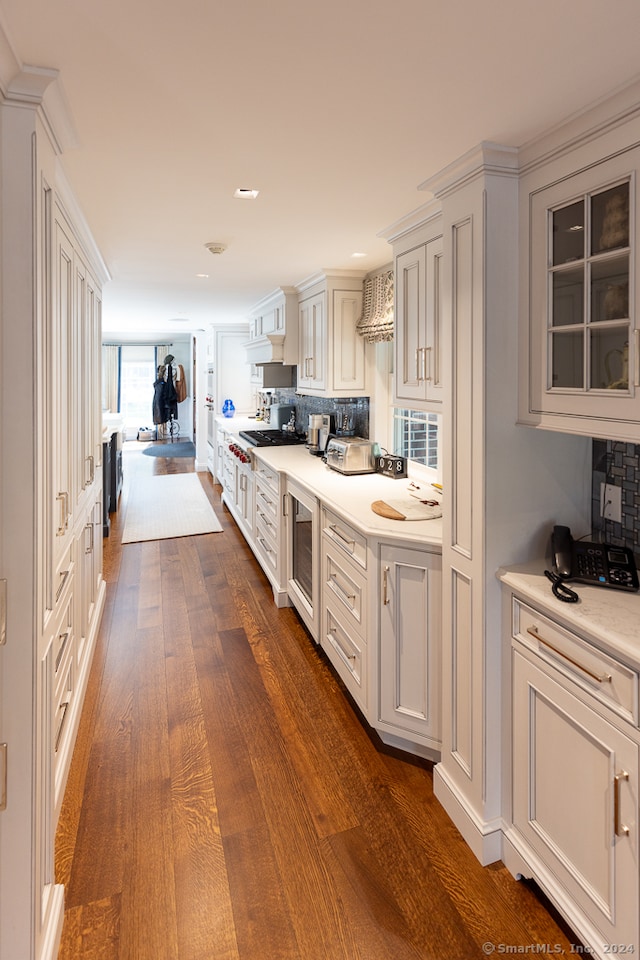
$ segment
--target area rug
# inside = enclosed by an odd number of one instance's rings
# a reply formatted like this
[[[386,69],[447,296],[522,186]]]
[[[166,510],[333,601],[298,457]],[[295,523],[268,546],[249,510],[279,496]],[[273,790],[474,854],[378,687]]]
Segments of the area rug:
[[[152,446],[146,447],[141,451],[145,455],[150,456],[171,458],[180,457],[195,457],[195,446],[192,441],[176,441],[178,442],[160,443]]]
[[[196,473],[131,479],[127,500],[125,526],[122,539],[124,543],[189,536],[223,531]]]

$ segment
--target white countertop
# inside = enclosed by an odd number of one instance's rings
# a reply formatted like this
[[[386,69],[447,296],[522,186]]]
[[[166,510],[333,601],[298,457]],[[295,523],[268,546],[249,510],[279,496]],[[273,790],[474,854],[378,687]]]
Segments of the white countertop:
[[[551,583],[543,573],[548,564],[541,560],[523,565],[500,569],[497,575],[502,582],[554,619],[599,646],[608,648],[610,652],[621,656],[631,665],[640,669],[640,594],[609,588],[577,583],[571,585],[581,599],[576,603],[569,603],[558,600],[551,592]]]
[[[442,548],[442,519],[392,521],[371,511],[371,503],[376,500],[396,501],[403,498],[411,502],[407,489],[410,481],[387,478],[379,474],[343,475],[326,466],[318,456],[311,455],[304,445],[275,447],[254,447],[252,453],[267,465],[299,482],[311,493],[326,503],[328,507],[369,536],[388,537]],[[246,417],[222,418],[217,421],[224,429],[236,434],[247,429],[272,429],[269,424]],[[439,499],[441,495],[427,484],[426,498]]]
[[[287,475],[299,482],[314,495],[326,503],[328,507],[354,525],[366,535],[381,537],[387,536],[442,547],[442,518],[414,521],[398,521],[379,516],[371,510],[371,503],[376,500],[394,501],[405,498],[411,502],[407,489],[410,481],[391,479],[376,473],[357,475],[343,475],[324,464],[321,458],[310,454],[304,446],[291,447],[255,448],[255,456],[274,469]],[[426,495],[431,499],[439,499],[437,492],[429,489]]]

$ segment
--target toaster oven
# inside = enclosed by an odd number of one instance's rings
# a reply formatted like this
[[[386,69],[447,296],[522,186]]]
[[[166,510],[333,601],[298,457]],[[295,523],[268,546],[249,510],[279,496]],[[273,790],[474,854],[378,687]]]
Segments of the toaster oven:
[[[376,459],[374,453],[374,446],[371,441],[358,437],[330,437],[326,448],[325,459],[328,466],[341,473],[350,475],[372,473],[376,471]]]

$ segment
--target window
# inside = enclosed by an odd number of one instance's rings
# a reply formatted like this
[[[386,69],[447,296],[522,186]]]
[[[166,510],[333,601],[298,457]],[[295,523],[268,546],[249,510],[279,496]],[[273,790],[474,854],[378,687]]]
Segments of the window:
[[[393,450],[396,455],[403,456],[421,465],[437,470],[439,462],[439,424],[440,418],[437,414],[401,408],[394,408],[393,415]]]
[[[155,353],[155,346],[122,345],[121,353],[120,411],[123,417],[127,434],[135,434],[140,427],[150,425],[152,421],[152,410],[154,391],[154,382],[156,378]]]

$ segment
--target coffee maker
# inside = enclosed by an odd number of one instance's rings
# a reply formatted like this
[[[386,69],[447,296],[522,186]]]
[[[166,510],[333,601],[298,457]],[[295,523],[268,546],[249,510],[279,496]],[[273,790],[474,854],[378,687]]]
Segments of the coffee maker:
[[[322,415],[316,414],[310,414],[308,418],[308,425],[306,445],[310,453],[317,455],[322,452],[319,443],[320,430],[322,425]]]
[[[308,427],[306,445],[310,453],[317,455],[322,455],[325,451],[329,437],[333,429],[333,417],[329,414],[309,414]]]

